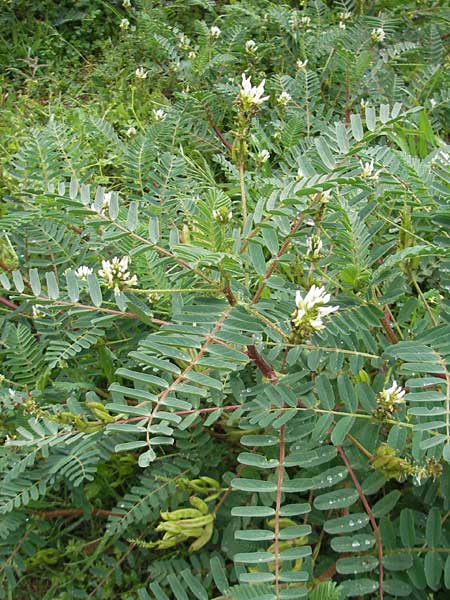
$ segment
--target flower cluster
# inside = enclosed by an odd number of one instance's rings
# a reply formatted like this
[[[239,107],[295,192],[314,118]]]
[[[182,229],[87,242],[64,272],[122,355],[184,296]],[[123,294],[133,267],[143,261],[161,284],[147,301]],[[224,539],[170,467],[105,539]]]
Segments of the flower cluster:
[[[318,235],[311,235],[307,240],[307,256],[313,260],[318,259],[321,255],[323,245],[322,241]]]
[[[251,54],[255,53],[257,49],[257,45],[255,41],[251,39],[245,43],[245,51],[250,54]]]
[[[265,80],[264,78],[258,86],[252,86],[251,80],[251,76],[246,77],[246,76],[243,72],[242,77],[242,81],[240,93],[240,99],[244,110],[251,110],[257,107],[269,98],[269,96],[263,96],[264,92]]]
[[[110,203],[112,194],[112,192],[105,192],[103,198],[101,209],[98,211],[96,207],[96,203],[95,202],[91,204],[90,209],[93,211],[97,212],[101,215],[104,216],[105,211],[109,208]]]
[[[85,281],[87,280],[87,276],[93,273],[93,269],[87,266],[83,265],[82,265],[75,270],[75,274],[78,280]]]
[[[189,49],[191,42],[190,38],[183,33],[179,36],[179,44],[178,44],[181,49],[185,50]]]
[[[287,106],[287,105],[292,99],[291,95],[285,91],[283,91],[277,98],[277,103],[281,106]]]
[[[373,412],[373,416],[377,419],[382,420],[386,418],[392,418],[399,405],[404,403],[405,390],[393,379],[392,385],[379,393],[376,400],[377,406]]]
[[[107,260],[102,260],[102,268],[98,272],[99,276],[104,279],[107,287],[114,290],[114,294],[118,294],[123,287],[136,285],[137,281],[136,275],[131,276],[128,270],[129,266],[129,256],[125,256],[121,258],[115,256],[111,261]]]
[[[369,179],[377,180],[379,177],[380,170],[375,170],[374,166],[374,162],[373,158],[370,162],[366,162],[364,163],[361,159],[360,161],[361,171],[360,175],[362,178]]]
[[[352,20],[352,13],[349,11],[344,11],[346,12],[341,12],[339,15],[339,19],[342,21]]]
[[[381,27],[377,27],[379,28],[374,28],[371,33],[371,38],[373,42],[383,42],[386,36],[386,34],[383,28]]]
[[[362,98],[360,102],[361,109],[365,110],[369,105],[369,101],[365,100],[367,99]]]
[[[162,109],[153,109],[153,116],[156,122],[157,121],[164,121],[167,115],[167,113]]]
[[[302,70],[305,69],[308,63],[308,59],[303,60],[299,59],[296,62],[296,66],[298,70]]]
[[[32,306],[32,315],[34,319],[37,319],[42,318],[46,316],[45,312],[42,310],[44,307],[45,306],[38,304],[36,304]]]
[[[141,67],[138,67],[135,71],[135,75],[138,80],[144,80],[147,78],[148,74],[148,72],[143,69],[145,68]]]
[[[270,157],[270,153],[267,149],[263,149],[257,154],[257,158],[258,162],[263,163],[267,162],[268,161]]]
[[[123,0],[122,5],[125,8],[131,8],[131,0]]]
[[[313,285],[304,297],[299,290],[296,294],[296,308],[292,315],[292,324],[293,332],[296,338],[306,340],[315,332],[324,329],[325,325],[322,319],[332,313],[338,310],[339,306],[325,306],[330,301],[331,295],[325,292],[325,288]]]
[[[232,218],[232,211],[227,208],[228,207],[223,206],[221,207],[213,210],[212,213],[214,219],[221,224],[226,224],[230,222]]]
[[[129,29],[130,25],[130,23],[128,19],[126,18],[121,19],[121,20],[119,25],[120,29],[124,31]]]
[[[302,18],[301,16],[300,22],[301,26],[306,27],[308,27],[311,23],[311,18],[308,16],[303,16]]]
[[[211,26],[210,31],[210,35],[212,39],[216,39],[220,37],[221,33],[221,29],[217,26]]]

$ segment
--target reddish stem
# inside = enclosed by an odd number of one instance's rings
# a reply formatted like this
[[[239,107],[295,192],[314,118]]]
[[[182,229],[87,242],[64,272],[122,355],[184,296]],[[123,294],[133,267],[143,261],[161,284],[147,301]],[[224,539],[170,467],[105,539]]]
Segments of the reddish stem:
[[[378,559],[379,581],[379,600],[383,600],[384,597],[383,592],[383,580],[384,576],[383,565],[383,550],[381,536],[379,529],[371,508],[363,492],[359,482],[347,456],[342,446],[337,446],[337,449],[350,475],[356,489],[359,497],[369,518],[374,534],[376,542]]]
[[[278,383],[278,378],[274,370],[267,362],[257,350],[255,345],[247,345],[247,355],[256,365],[264,376],[269,379],[273,383]]]
[[[225,138],[219,129],[214,121],[212,116],[208,110],[207,113],[208,121],[211,127],[218,138],[225,147],[227,150],[231,152],[232,148],[232,144],[229,143]]]
[[[292,239],[291,238],[298,230],[302,224],[305,218],[305,213],[303,213],[293,224],[291,227],[290,233],[281,246],[270,264],[268,268],[263,276],[262,280],[252,300],[252,304],[256,304],[260,298],[265,286],[268,279],[272,274],[280,258],[285,252],[291,243]]]
[[[7,307],[13,310],[15,310],[19,308],[19,306],[7,299],[3,297],[0,297],[0,304],[2,304]]]

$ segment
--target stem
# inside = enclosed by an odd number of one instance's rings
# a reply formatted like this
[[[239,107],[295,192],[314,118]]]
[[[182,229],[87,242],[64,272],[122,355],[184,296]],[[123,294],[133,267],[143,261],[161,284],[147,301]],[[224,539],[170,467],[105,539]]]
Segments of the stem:
[[[304,221],[306,214],[306,210],[292,225],[289,234],[283,243],[267,269],[257,290],[252,299],[251,303],[256,304],[260,298],[268,279],[272,274],[280,258],[290,245],[293,236],[298,230]],[[317,196],[321,196],[319,194],[314,197],[307,210],[311,208],[316,200]]]
[[[9,300],[3,297],[0,297],[0,304],[2,304],[8,308],[15,310],[19,308],[20,307]]]
[[[383,585],[383,579],[384,575],[383,566],[383,550],[381,536],[377,523],[373,515],[372,510],[363,492],[359,482],[347,456],[342,446],[338,445],[337,449],[350,475],[356,489],[359,497],[369,518],[374,534],[376,542],[378,559],[379,581],[379,600],[384,600]]]
[[[154,293],[159,294],[185,293],[217,293],[221,291],[220,288],[174,288],[166,289],[168,288],[160,289],[147,289],[127,288],[123,291],[126,291],[137,294],[150,294]]]
[[[61,517],[80,516],[86,513],[83,509],[70,508],[72,509],[57,509],[50,511],[32,511],[30,513],[43,519],[49,519]],[[111,511],[96,508],[92,508],[91,515],[108,517],[111,516],[121,517],[124,516],[120,513],[115,513]]]
[[[246,196],[244,176],[244,171],[245,167],[242,158],[239,162],[239,180],[240,184],[241,202],[242,215],[244,226],[247,220],[247,207]]]
[[[274,543],[275,565],[275,589],[276,599],[279,600],[280,596],[280,587],[279,574],[280,570],[279,549],[280,519],[280,514],[282,495],[282,488],[284,473],[285,443],[285,425],[283,425],[280,430],[279,453],[279,459],[276,496],[275,516],[274,533],[275,538]]]

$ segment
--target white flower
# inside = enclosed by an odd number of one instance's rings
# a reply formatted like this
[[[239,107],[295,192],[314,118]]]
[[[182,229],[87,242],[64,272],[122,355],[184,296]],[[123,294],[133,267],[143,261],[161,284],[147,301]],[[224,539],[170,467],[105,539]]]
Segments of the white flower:
[[[362,109],[365,110],[369,105],[369,101],[364,100],[366,99],[361,99],[360,104]]]
[[[194,51],[190,51],[188,54],[188,58],[192,60],[196,58],[197,57],[197,53]]]
[[[125,256],[121,258],[115,257],[110,261],[108,260],[102,260],[102,268],[98,272],[99,276],[104,279],[107,287],[113,289],[115,294],[118,294],[121,289],[125,286],[131,286],[136,285],[137,281],[136,275],[131,276],[128,270],[129,262],[129,256]]]
[[[339,306],[324,306],[330,301],[331,295],[325,292],[325,288],[313,285],[304,298],[299,290],[296,293],[296,309],[292,316],[292,323],[295,330],[299,334],[304,338],[309,337],[313,332],[322,330],[325,326],[322,319],[332,313],[338,310]]]
[[[346,29],[346,25],[344,21],[339,21],[339,29],[344,30]]]
[[[282,106],[286,106],[292,99],[291,95],[285,91],[283,91],[277,98],[277,103]]]
[[[435,108],[436,104],[437,106],[437,101],[433,98],[431,98],[430,101],[431,108]]]
[[[32,306],[32,315],[34,319],[42,318],[46,316],[45,313],[40,309],[44,308],[43,305],[37,304],[36,304]]]
[[[138,67],[135,72],[135,74],[136,78],[140,80],[145,80],[147,77],[148,73],[149,72],[145,71],[143,67]]]
[[[349,11],[344,11],[346,12],[341,12],[339,15],[340,20],[343,21],[350,20],[352,17],[352,13]]]
[[[322,240],[316,235],[312,235],[307,240],[307,256],[313,259],[319,258],[320,257],[323,246]]]
[[[322,192],[321,193],[321,197],[320,199],[322,203],[327,203],[329,200],[331,196],[333,190],[331,188]]]
[[[211,26],[210,30],[210,34],[211,38],[216,39],[220,37],[221,33],[221,29],[217,26]]]
[[[385,39],[386,35],[385,30],[381,27],[377,27],[379,28],[374,28],[371,33],[371,37],[372,41],[377,42],[381,42]]]
[[[112,192],[105,192],[103,198],[102,205],[100,209],[100,211],[97,211],[96,204],[97,203],[92,203],[90,207],[91,210],[97,212],[101,215],[104,215],[104,211],[109,208],[110,203],[112,194]]]
[[[156,121],[164,121],[167,115],[167,113],[162,109],[153,109],[153,116]]]
[[[251,81],[251,76],[246,77],[244,73],[242,75],[242,81],[240,93],[240,97],[243,104],[246,109],[257,106],[261,104],[269,98],[269,96],[263,96],[264,92],[265,80],[264,78],[258,86],[252,86]]]
[[[120,22],[119,26],[120,28],[120,29],[124,30],[124,31],[129,29],[130,25],[130,23],[128,19],[127,18],[123,18]]]
[[[133,126],[132,126],[128,128],[125,133],[126,133],[127,137],[129,137],[133,136],[137,134],[137,129]]]
[[[123,0],[122,5],[125,8],[131,8],[131,1],[129,0]]]
[[[270,157],[270,153],[267,149],[263,149],[258,153],[257,158],[260,161],[258,162],[264,163],[268,161]]]
[[[186,50],[190,47],[191,41],[184,33],[182,33],[179,38],[180,39],[179,46],[181,48],[185,50]]]
[[[404,398],[406,391],[400,386],[393,379],[392,386],[384,390],[382,393],[386,401],[393,404],[399,404],[404,402]]]
[[[87,280],[88,275],[93,273],[93,269],[87,266],[83,265],[81,266],[75,270],[75,274],[78,279],[81,280]]]
[[[245,51],[250,54],[254,53],[257,49],[257,45],[255,41],[251,39],[245,42]]]
[[[360,161],[361,171],[360,176],[363,178],[377,180],[379,177],[380,170],[375,171],[374,168],[374,161],[373,158],[370,162],[366,162],[364,163],[361,159]]]
[[[301,16],[300,23],[301,25],[306,27],[310,25],[311,23],[311,18],[308,16],[303,16],[302,18]]]
[[[222,224],[226,224],[232,220],[232,211],[227,209],[227,208],[223,206],[217,209],[213,209],[212,214],[213,218],[217,221]]]
[[[298,70],[300,70],[305,69],[308,63],[308,59],[303,60],[299,59],[296,62],[296,66]]]

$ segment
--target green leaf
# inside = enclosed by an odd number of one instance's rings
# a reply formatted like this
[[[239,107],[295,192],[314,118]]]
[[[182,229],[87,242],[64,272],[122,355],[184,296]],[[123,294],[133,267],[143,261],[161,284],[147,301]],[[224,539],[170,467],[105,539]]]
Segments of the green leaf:
[[[386,515],[391,512],[397,503],[401,496],[401,492],[397,490],[393,490],[386,495],[377,502],[372,506],[372,512],[374,517],[378,518]]]
[[[74,271],[70,269],[65,272],[68,293],[69,297],[72,302],[78,302],[79,298],[79,290],[78,281]]]
[[[333,430],[331,434],[331,440],[334,445],[341,445],[344,441],[347,435],[350,431],[355,421],[355,417],[347,416],[339,419]]]
[[[365,555],[365,556],[342,558],[338,559],[336,563],[336,569],[338,573],[343,574],[356,574],[369,572],[374,570],[378,565],[378,560],[376,556]]]
[[[334,534],[346,533],[356,531],[368,525],[369,519],[366,513],[354,513],[345,516],[329,519],[324,522],[324,528],[327,533]]]
[[[359,114],[351,114],[350,119],[351,127],[353,135],[356,141],[361,141],[364,135],[363,130],[362,122]]]
[[[354,504],[358,498],[358,494],[356,490],[348,489],[343,489],[339,490],[336,490],[316,497],[313,504],[315,509],[322,510],[334,510],[340,508],[347,508]]]
[[[407,548],[414,548],[416,541],[415,524],[413,511],[410,509],[403,509],[400,514],[400,535],[403,545]]]
[[[37,269],[30,269],[29,274],[29,278],[31,287],[34,295],[36,296],[40,296],[41,292],[41,284],[39,276]]]
[[[47,286],[47,291],[49,298],[55,300],[59,298],[59,289],[56,277],[53,271],[45,273],[45,275]]]
[[[264,493],[269,492],[275,492],[277,488],[276,483],[267,481],[242,478],[236,478],[231,481],[231,486],[235,489],[243,491]]]
[[[436,591],[440,589],[440,584],[443,568],[443,564],[442,559],[439,553],[435,552],[427,552],[424,562],[424,566],[426,581],[430,588]]]
[[[253,266],[256,272],[260,275],[264,275],[266,271],[266,265],[264,256],[262,248],[260,244],[255,242],[250,242],[248,247],[250,259]]]
[[[441,518],[441,514],[438,508],[432,507],[428,514],[426,525],[426,542],[429,548],[435,548],[439,547],[442,531]]]
[[[157,244],[159,240],[160,236],[160,232],[159,219],[156,217],[151,216],[149,219],[148,230],[149,239],[153,244]]]
[[[363,578],[363,579],[350,580],[348,579],[342,583],[342,592],[344,598],[360,596],[375,593],[378,589],[378,582],[368,579]]]
[[[87,280],[89,293],[94,306],[99,307],[102,303],[102,294],[101,289],[96,276],[93,272],[87,275]]]
[[[12,274],[13,281],[16,288],[19,293],[23,292],[25,288],[25,286],[22,275],[19,271],[13,271]],[[54,276],[53,272],[52,275]]]
[[[130,203],[127,215],[127,219],[126,226],[129,231],[133,231],[136,229],[138,222],[138,202],[134,201]]]

